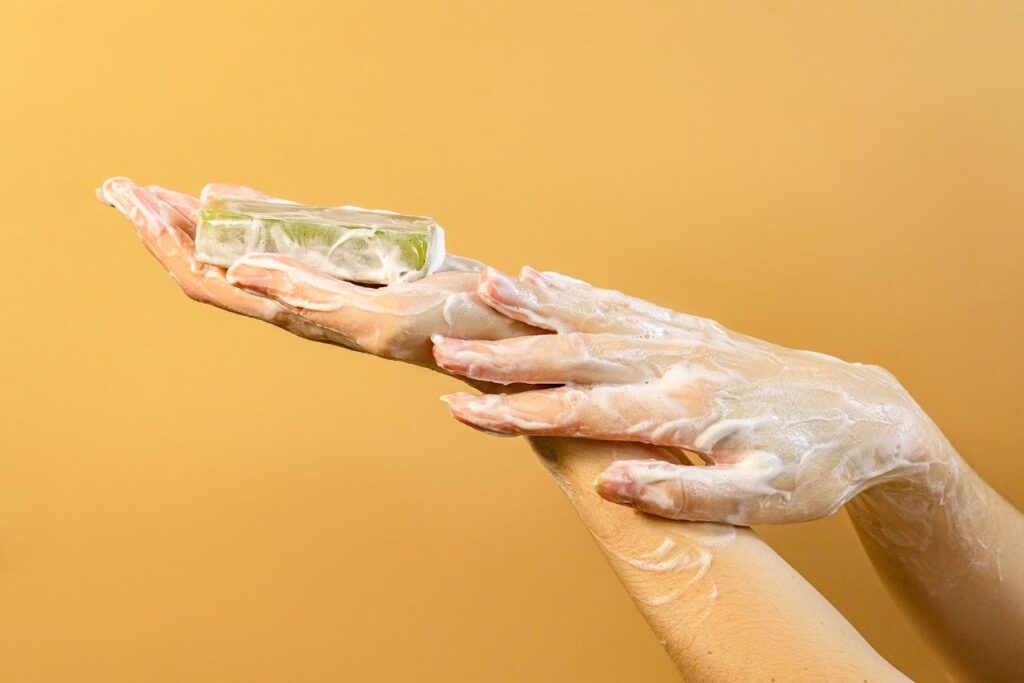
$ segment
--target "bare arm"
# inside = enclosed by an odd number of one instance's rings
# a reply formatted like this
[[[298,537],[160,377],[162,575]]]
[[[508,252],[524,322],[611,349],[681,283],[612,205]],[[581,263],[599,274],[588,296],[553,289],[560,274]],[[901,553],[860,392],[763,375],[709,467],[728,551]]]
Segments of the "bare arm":
[[[536,438],[532,444],[567,495],[686,679],[695,681],[770,678],[796,680],[810,676],[832,680],[903,680],[902,676],[877,655],[833,607],[749,530],[714,524],[680,524],[640,514],[605,502],[593,492],[593,478],[614,460],[658,458],[676,463],[676,452],[669,449],[573,439]],[[504,339],[538,331],[496,313],[476,296],[477,274],[447,271],[415,283],[371,290],[330,279],[289,259],[266,256],[240,260],[229,271],[195,262],[192,240],[197,199],[158,188],[142,188],[124,179],[105,182],[100,195],[131,218],[143,242],[191,298],[281,326],[300,336],[419,365],[432,366],[431,336]],[[254,193],[243,187],[211,186],[207,194]]]
[[[448,398],[454,417],[473,426],[497,433],[600,438],[681,447],[699,454],[707,467],[684,467],[645,458],[616,462],[599,474],[598,493],[610,500],[673,519],[748,524],[794,523],[826,516],[847,502],[867,550],[897,598],[957,673],[988,679],[1018,679],[1024,663],[1019,635],[1024,629],[1024,517],[974,474],[897,379],[881,368],[799,350],[787,349],[730,331],[713,321],[697,318],[554,273],[541,273],[525,268],[516,279],[494,271],[482,276],[478,294],[498,311],[558,334],[497,341],[441,340],[434,353],[444,369],[480,380],[542,384],[535,390],[505,396],[458,394]]]
[[[1019,635],[1024,631],[1024,538],[1024,516],[979,477],[944,438],[936,438],[938,453],[932,475],[903,483],[875,487],[854,498],[847,507],[864,546],[891,593],[926,638],[935,646],[952,673],[966,680],[1019,680],[1024,661]]]
[[[890,681],[908,680],[873,650],[839,612],[750,529],[709,523],[674,522],[606,503],[593,492],[593,479],[614,460],[657,457],[672,459],[671,451],[632,444],[533,436],[531,444],[575,508],[626,589],[687,681],[768,680]]]

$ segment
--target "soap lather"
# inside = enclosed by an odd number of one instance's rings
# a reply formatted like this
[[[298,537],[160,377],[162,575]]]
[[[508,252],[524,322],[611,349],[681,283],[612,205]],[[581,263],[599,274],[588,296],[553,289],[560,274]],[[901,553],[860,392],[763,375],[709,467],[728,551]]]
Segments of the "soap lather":
[[[265,253],[288,256],[339,279],[358,283],[384,285],[417,280],[439,269],[445,255],[443,228],[431,218],[349,206],[321,207],[282,202],[241,199],[220,199],[208,203],[201,208],[196,233],[196,257],[201,262],[226,268],[246,254]]]

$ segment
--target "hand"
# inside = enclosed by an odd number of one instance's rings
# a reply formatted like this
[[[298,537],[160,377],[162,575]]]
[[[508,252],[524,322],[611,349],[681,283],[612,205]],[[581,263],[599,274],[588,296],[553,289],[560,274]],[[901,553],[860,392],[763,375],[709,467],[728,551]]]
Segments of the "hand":
[[[564,276],[525,268],[516,280],[491,269],[482,275],[477,294],[503,315],[559,334],[493,341],[438,340],[433,351],[439,366],[455,374],[489,382],[567,385],[507,395],[476,396],[464,393],[445,397],[455,419],[492,433],[571,436],[680,447],[698,454],[709,466],[688,467],[657,460],[618,461],[607,468],[597,480],[598,493],[609,500],[673,519],[726,522],[741,525],[797,522],[826,516],[868,487],[930,476],[941,435],[894,377],[879,367],[847,362],[818,353],[788,349],[732,332],[713,321],[683,314]]]
[[[140,239],[191,299],[277,325],[303,338],[333,344],[387,358],[401,360],[438,370],[431,352],[432,338],[506,339],[535,334],[541,330],[498,313],[480,299],[476,292],[482,263],[449,254],[441,271],[418,281],[379,288],[364,287],[336,280],[292,259],[271,255],[251,255],[238,260],[228,270],[196,261],[194,250],[195,229],[202,203],[221,197],[275,199],[248,187],[224,184],[208,184],[201,193],[202,199],[156,186],[142,187],[125,178],[111,178],[97,192],[102,201],[119,209],[134,225]],[[649,457],[677,463],[685,456],[666,449],[647,448],[643,452]],[[469,380],[480,389],[503,390],[501,386]]]
[[[144,188],[125,178],[111,178],[98,191],[101,200],[118,208],[134,225],[141,240],[190,298],[239,314],[269,322],[305,338],[330,343],[380,356],[433,367],[430,335],[495,339],[531,334],[538,330],[499,314],[482,303],[475,293],[478,275],[471,271],[483,265],[460,257],[447,257],[443,270],[417,282],[374,288],[339,281],[289,258],[271,255],[252,255],[239,260],[228,270],[196,261],[193,242],[201,200],[195,197],[154,186]],[[220,197],[271,198],[252,189],[236,185],[214,184],[204,187],[202,201]]]

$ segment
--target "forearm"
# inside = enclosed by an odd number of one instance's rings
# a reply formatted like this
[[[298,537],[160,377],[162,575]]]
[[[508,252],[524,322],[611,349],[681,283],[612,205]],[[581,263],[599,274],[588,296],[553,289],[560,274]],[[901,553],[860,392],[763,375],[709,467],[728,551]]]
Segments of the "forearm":
[[[712,524],[676,522],[640,514],[602,500],[593,490],[593,479],[614,459],[651,457],[646,448],[632,444],[556,438],[532,438],[531,443],[562,488],[686,680],[697,681],[740,680],[803,680],[809,677],[831,680],[905,680],[903,676],[882,659],[825,599],[749,529]]]
[[[966,679],[1014,680],[1024,668],[1024,651],[1015,635],[1024,632],[1024,585],[1017,578],[1024,575],[1024,516],[977,476],[944,438],[937,438],[934,465],[910,482],[878,486],[858,496],[847,506],[866,550],[892,593],[921,632],[934,644],[952,672]]]

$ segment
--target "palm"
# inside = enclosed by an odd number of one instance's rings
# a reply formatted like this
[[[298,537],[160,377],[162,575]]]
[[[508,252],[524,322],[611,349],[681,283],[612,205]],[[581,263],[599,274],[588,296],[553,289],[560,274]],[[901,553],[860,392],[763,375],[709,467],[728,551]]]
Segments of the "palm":
[[[473,262],[453,256],[445,261],[449,271],[436,273],[417,282],[370,288],[336,280],[290,258],[271,255],[252,255],[225,269],[199,262],[195,257],[194,238],[201,200],[197,197],[153,186],[145,188],[121,177],[105,181],[99,192],[101,200],[118,208],[133,224],[142,242],[190,298],[231,312],[269,322],[306,339],[330,343],[384,357],[435,367],[430,343],[431,335],[499,339],[536,332],[531,327],[505,317],[482,303],[475,293],[478,279]],[[235,185],[215,184],[204,187],[202,200],[225,197],[269,198],[253,189]]]

